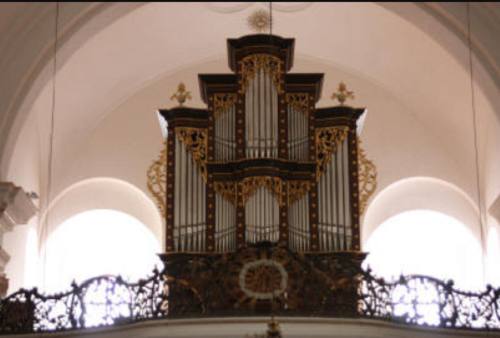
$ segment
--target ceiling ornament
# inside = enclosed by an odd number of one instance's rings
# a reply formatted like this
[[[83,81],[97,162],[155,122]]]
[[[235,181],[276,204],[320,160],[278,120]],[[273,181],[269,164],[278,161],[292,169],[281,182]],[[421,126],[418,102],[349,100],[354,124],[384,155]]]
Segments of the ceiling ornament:
[[[264,10],[257,10],[250,15],[247,20],[249,28],[255,32],[257,33],[261,33],[265,32],[269,30],[271,26],[271,19],[270,14],[268,11]]]
[[[359,172],[359,187],[360,209],[360,214],[362,215],[366,209],[369,200],[376,190],[378,184],[377,177],[377,169],[373,161],[367,158],[365,151],[361,146],[361,140],[358,136],[358,158],[359,166],[358,170]]]
[[[191,92],[187,91],[186,90],[185,84],[181,82],[178,86],[177,92],[175,92],[171,97],[171,101],[176,100],[179,104],[179,106],[183,106],[183,104],[187,101],[192,99],[191,94]]]
[[[338,100],[341,106],[343,106],[345,102],[349,99],[353,99],[355,98],[354,93],[353,91],[348,91],[346,86],[345,83],[341,82],[338,88],[338,92],[332,94],[331,98],[334,100]]]
[[[166,189],[167,167],[167,140],[164,140],[163,148],[160,153],[157,160],[154,161],[149,167],[147,171],[147,186],[150,193],[152,194],[156,201],[157,206],[162,216],[162,219],[166,219]]]

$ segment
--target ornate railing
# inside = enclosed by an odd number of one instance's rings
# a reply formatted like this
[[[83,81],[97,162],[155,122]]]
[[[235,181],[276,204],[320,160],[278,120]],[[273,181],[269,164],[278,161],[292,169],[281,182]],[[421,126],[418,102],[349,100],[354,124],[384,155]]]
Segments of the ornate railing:
[[[73,284],[69,292],[47,296],[35,289],[19,291],[0,301],[0,334],[10,334],[74,330],[100,326],[121,325],[162,318],[217,317],[218,313],[209,313],[203,301],[207,295],[202,295],[181,280],[167,279],[162,271],[155,270],[150,278],[134,283],[129,283],[118,277],[106,276],[91,279],[79,285]],[[375,277],[371,271],[361,271],[358,292],[358,318],[368,318],[407,324],[422,325],[444,328],[487,330],[500,330],[500,290],[489,287],[482,293],[463,292],[456,289],[452,282],[444,282],[430,277],[420,276],[401,277],[398,281],[390,283]],[[287,312],[286,305],[274,313],[278,315],[289,316],[314,315],[320,317],[328,316],[328,311],[309,308],[305,304],[303,312]],[[329,297],[328,291],[322,290],[325,309],[328,309]],[[242,315],[235,310],[234,315]]]

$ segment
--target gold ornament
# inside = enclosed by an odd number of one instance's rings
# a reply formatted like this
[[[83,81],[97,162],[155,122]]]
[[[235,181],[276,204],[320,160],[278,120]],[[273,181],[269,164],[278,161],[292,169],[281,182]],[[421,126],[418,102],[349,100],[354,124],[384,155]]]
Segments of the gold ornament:
[[[337,151],[338,147],[346,138],[348,134],[349,128],[344,126],[339,127],[332,127],[320,128],[316,129],[316,143],[317,151],[316,155],[317,159],[317,181],[318,181],[326,169],[327,164],[331,161],[332,155]]]
[[[207,133],[206,129],[199,128],[179,127],[174,130],[179,140],[189,152],[192,154],[193,162],[197,164],[200,172],[205,182],[207,181],[207,145]]]
[[[237,186],[238,186],[237,182],[233,181],[216,181],[214,184],[214,190],[218,193],[224,198],[235,206],[237,205]]]
[[[232,93],[223,94],[215,94],[214,97],[214,117],[216,118],[220,116],[226,112],[237,103],[237,95]]]
[[[360,209],[360,214],[363,214],[366,209],[368,202],[370,198],[374,193],[376,189],[378,184],[377,179],[377,169],[375,165],[372,161],[367,158],[364,150],[361,146],[361,141],[358,137],[358,149],[359,169],[358,167],[359,175],[359,187]]]
[[[287,204],[288,206],[293,204],[301,199],[304,195],[308,193],[310,189],[310,182],[308,181],[291,181],[287,183],[288,191],[288,195]]]
[[[266,31],[270,29],[271,19],[270,14],[268,11],[262,10],[258,10],[254,12],[247,18],[249,28],[256,32],[262,32]]]
[[[147,171],[147,185],[148,189],[155,199],[159,210],[164,220],[166,217],[166,198],[167,164],[167,140],[165,140],[163,147],[157,160],[154,161],[149,167]]]
[[[185,84],[181,82],[182,83],[179,83],[177,92],[172,95],[171,98],[172,101],[176,99],[179,104],[179,106],[183,106],[183,105],[187,100],[191,100],[192,99],[191,94],[191,92],[187,91],[186,90]]]
[[[262,68],[266,74],[272,78],[275,85],[279,93],[281,93],[281,74],[282,70],[281,64],[281,60],[277,57],[267,54],[253,54],[246,57],[241,61],[242,91],[244,93],[251,81]]]
[[[308,117],[309,115],[309,98],[307,93],[289,93],[285,95],[286,99],[286,102],[291,106],[302,113],[304,116]]]
[[[349,99],[355,99],[354,92],[350,91],[348,91],[346,86],[342,81],[339,85],[337,93],[333,93],[331,97],[334,100],[338,100],[341,106],[343,106],[345,102]]]
[[[257,176],[245,178],[240,182],[243,202],[243,206],[248,202],[249,198],[255,194],[260,187],[266,187],[274,196],[277,200],[280,206],[284,205],[282,194],[283,184],[281,179],[279,178],[267,176]]]

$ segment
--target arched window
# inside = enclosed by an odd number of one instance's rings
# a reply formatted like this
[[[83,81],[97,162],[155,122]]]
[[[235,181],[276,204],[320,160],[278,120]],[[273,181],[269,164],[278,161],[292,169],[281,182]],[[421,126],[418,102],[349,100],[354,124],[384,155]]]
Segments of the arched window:
[[[42,252],[41,262],[45,261],[41,284],[48,292],[59,292],[68,289],[73,280],[79,283],[90,278],[103,275],[120,275],[126,280],[134,281],[149,276],[156,264],[161,264],[157,255],[160,251],[160,247],[156,239],[146,226],[135,218],[125,213],[113,210],[91,210],[79,214],[68,219],[51,234],[46,244],[46,251]]]
[[[484,277],[481,246],[467,227],[456,219],[442,213],[426,210],[413,210],[401,213],[388,219],[379,226],[369,237],[364,248],[369,254],[364,264],[371,267],[376,275],[392,280],[398,278],[401,274],[406,275],[418,274],[431,276],[441,279],[453,279],[458,288],[467,289],[475,289],[482,288]]]

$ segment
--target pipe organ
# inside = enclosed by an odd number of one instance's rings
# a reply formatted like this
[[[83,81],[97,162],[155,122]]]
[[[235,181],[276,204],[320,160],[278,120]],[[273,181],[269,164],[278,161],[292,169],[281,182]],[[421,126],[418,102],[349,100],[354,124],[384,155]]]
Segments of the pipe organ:
[[[314,260],[335,261],[336,266],[346,266],[335,273],[341,276],[348,275],[355,285],[355,274],[350,266],[358,267],[364,257],[360,250],[359,218],[358,137],[365,110],[343,106],[315,108],[322,92],[323,74],[289,74],[293,64],[295,40],[267,35],[253,35],[228,40],[229,66],[233,74],[199,74],[200,92],[207,109],[188,108],[183,106],[159,111],[167,123],[166,253],[162,256],[170,279],[182,279],[203,298],[216,275],[213,271],[215,265],[229,276],[239,274],[237,285],[225,285],[231,281],[222,282],[226,288],[248,300],[248,308],[264,307],[270,296],[269,283],[241,274],[260,268],[265,272],[275,269],[282,279],[278,285],[271,281],[273,297],[291,298],[291,281],[283,288],[283,278],[293,276],[292,272],[278,266],[285,253],[298,259],[297,253]],[[220,295],[210,304],[219,310],[233,307],[234,297],[224,302]],[[202,274],[188,268],[196,260],[208,268],[205,283]],[[242,260],[239,265],[229,263]]]

